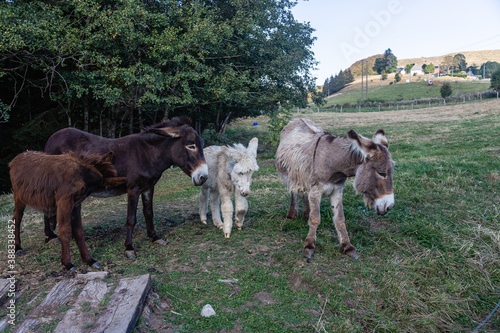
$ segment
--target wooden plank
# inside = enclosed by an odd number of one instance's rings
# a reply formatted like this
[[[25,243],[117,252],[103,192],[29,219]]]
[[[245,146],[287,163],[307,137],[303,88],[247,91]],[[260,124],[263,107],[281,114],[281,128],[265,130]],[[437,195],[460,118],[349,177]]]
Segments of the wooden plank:
[[[1,279],[0,282],[0,305],[4,303],[7,298],[7,295],[9,291],[10,285],[10,281],[6,279]]]
[[[78,280],[72,279],[64,280],[57,283],[51,290],[40,304],[39,308],[52,305],[57,306],[63,306],[67,304],[71,299],[79,288],[82,282]]]
[[[92,327],[91,332],[120,333],[131,332],[134,327],[139,316],[142,311],[144,305],[144,301],[151,286],[151,281],[149,273],[138,277],[121,279],[119,283],[110,299],[105,312],[99,316]]]
[[[99,308],[99,306],[108,291],[108,287],[107,283],[100,280],[94,280],[89,281],[84,288],[74,303],[72,308],[68,310],[57,326],[54,332],[69,333],[74,333],[83,332],[87,327],[91,329],[95,320],[93,315],[94,311]]]

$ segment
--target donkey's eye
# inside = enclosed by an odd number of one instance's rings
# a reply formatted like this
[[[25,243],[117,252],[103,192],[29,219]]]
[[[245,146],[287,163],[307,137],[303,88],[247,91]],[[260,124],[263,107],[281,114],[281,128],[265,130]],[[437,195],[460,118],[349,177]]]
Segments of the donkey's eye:
[[[387,174],[382,172],[377,172],[382,178],[386,178],[387,176]]]
[[[192,144],[193,145],[188,145],[186,146],[188,150],[195,151],[196,149],[196,145]]]

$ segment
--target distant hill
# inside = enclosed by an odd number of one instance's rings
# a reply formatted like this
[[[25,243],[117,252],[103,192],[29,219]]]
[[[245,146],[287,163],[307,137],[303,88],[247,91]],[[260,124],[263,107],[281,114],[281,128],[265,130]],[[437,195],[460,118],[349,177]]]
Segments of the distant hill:
[[[362,76],[361,75],[361,65],[362,61],[368,61],[368,73],[369,75],[373,75],[377,74],[373,69],[375,62],[376,58],[380,58],[383,57],[383,54],[377,54],[361,60],[356,61],[356,62],[349,67],[350,70],[354,77]],[[366,62],[364,65],[366,70]]]
[[[473,51],[455,52],[440,56],[426,57],[403,59],[398,59],[398,67],[403,67],[409,64],[415,63],[421,66],[424,64],[430,64],[439,65],[442,61],[444,57],[449,55],[453,56],[459,53],[463,54],[466,58],[467,65],[475,65],[479,66],[484,63],[488,61],[493,61],[500,62],[500,50],[486,50],[482,51]]]

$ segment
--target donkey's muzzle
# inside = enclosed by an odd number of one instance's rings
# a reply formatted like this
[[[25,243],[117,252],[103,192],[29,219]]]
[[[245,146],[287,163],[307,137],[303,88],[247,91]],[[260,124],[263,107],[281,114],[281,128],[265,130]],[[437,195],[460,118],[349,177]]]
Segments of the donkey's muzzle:
[[[391,194],[385,195],[375,200],[374,206],[375,210],[378,215],[384,215],[388,213],[390,209],[394,206],[394,195],[392,192]]]
[[[206,163],[205,163],[201,165],[191,174],[193,184],[196,186],[200,186],[204,184],[208,178],[208,168]]]

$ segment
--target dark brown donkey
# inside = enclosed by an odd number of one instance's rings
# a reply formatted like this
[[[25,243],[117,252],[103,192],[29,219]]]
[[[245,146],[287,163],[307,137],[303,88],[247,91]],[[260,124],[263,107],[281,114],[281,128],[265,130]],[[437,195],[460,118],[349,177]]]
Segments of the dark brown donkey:
[[[126,177],[126,185],[109,188],[98,189],[92,193],[93,196],[108,197],[127,193],[128,201],[126,226],[127,230],[125,245],[126,249],[125,253],[128,258],[136,258],[132,242],[132,235],[136,222],[136,216],[139,197],[142,195],[143,209],[148,236],[157,244],[166,245],[165,241],[156,234],[153,223],[153,200],[154,186],[166,169],[174,165],[180,167],[185,173],[191,177],[194,185],[199,186],[206,182],[208,171],[203,152],[203,140],[190,125],[189,120],[176,118],[147,128],[140,133],[126,136],[116,139],[108,139],[81,131],[74,128],[67,128],[54,133],[49,139],[45,147],[45,152],[52,154],[59,154],[72,150],[81,152],[86,151],[94,153],[101,153],[110,151],[114,153],[112,162],[120,177]],[[46,216],[45,221],[45,230],[49,240],[57,237],[52,230],[55,224],[54,219]]]
[[[373,206],[378,215],[385,215],[394,206],[393,181],[394,162],[388,149],[388,142],[383,130],[378,130],[372,139],[366,138],[351,130],[347,133],[347,137],[338,137],[323,131],[318,125],[307,119],[294,119],[281,131],[280,142],[276,155],[276,165],[279,173],[291,193],[291,203],[287,218],[298,218],[298,193],[304,194],[304,216],[309,222],[309,232],[305,242],[305,256],[310,262],[316,245],[316,231],[320,221],[320,204],[322,195],[329,195],[333,216],[333,220],[338,236],[341,251],[356,259],[358,255],[355,247],[350,243],[345,224],[345,219],[343,211],[342,196],[344,184],[347,178],[355,176],[354,186],[357,192],[362,193],[365,202],[369,207]]]
[[[57,215],[61,239],[61,263],[68,270],[74,269],[70,257],[69,243],[72,234],[76,241],[83,261],[90,266],[97,268],[101,267],[89,254],[84,239],[80,207],[85,198],[96,188],[105,188],[109,186],[116,186],[124,183],[125,178],[116,176],[116,171],[111,163],[112,153],[104,155],[94,155],[70,153],[54,156],[39,152],[29,151],[17,155],[9,164],[15,205],[13,221],[15,222],[15,250],[18,255],[23,255],[20,236],[21,223],[25,207],[29,206],[42,211],[48,215]]]

